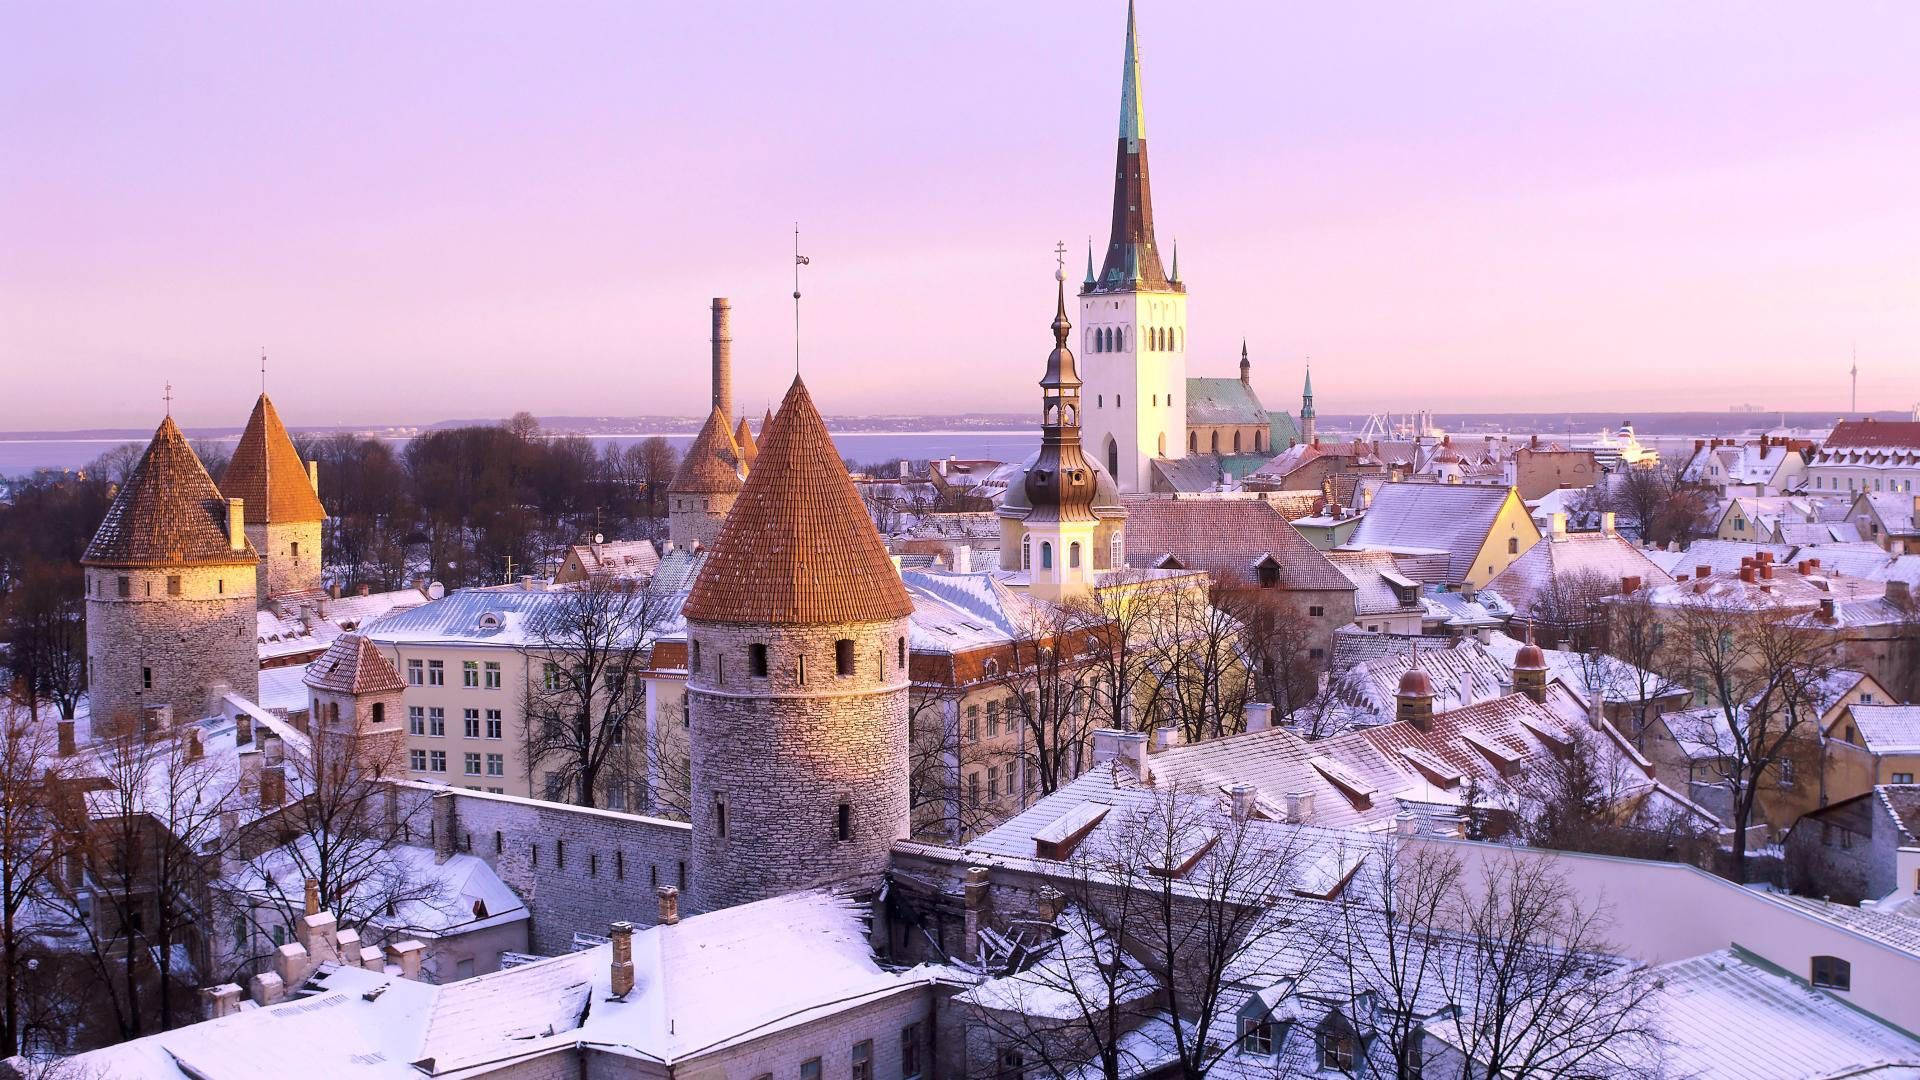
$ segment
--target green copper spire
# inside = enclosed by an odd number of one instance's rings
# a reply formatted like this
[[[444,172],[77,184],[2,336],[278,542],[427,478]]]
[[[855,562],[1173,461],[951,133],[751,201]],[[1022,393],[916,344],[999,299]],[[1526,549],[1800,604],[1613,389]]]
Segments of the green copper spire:
[[[1089,238],[1088,245],[1086,277],[1085,278],[1085,285],[1091,287],[1096,281],[1092,257],[1092,253],[1091,238]]]
[[[1175,282],[1179,281],[1178,244],[1177,237],[1173,240],[1172,261],[1172,271],[1169,280]]]
[[[1123,64],[1123,88],[1118,137],[1128,140],[1129,152],[1136,150],[1138,142],[1145,137],[1140,91],[1140,63],[1135,26],[1133,0],[1129,0],[1125,53]]]
[[[1307,367],[1302,396],[1302,417],[1309,417],[1314,415],[1313,396],[1311,381],[1310,363]]]

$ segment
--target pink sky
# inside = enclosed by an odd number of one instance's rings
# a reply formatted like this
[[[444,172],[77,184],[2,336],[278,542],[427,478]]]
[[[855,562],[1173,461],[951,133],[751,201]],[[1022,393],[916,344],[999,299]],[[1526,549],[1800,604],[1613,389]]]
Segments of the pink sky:
[[[265,345],[275,399],[290,424],[409,422],[530,410],[546,414],[694,413],[706,405],[707,298],[734,299],[737,401],[758,411],[791,377],[790,227],[800,220],[807,254],[806,375],[825,412],[1019,410],[1031,407],[1050,337],[1052,244],[1068,240],[1077,278],[1090,232],[1105,240],[1124,16],[1122,0],[674,4],[12,4],[0,49],[0,429],[152,424],[168,378],[186,424],[243,423]],[[1230,375],[1244,334],[1268,405],[1293,408],[1306,355],[1312,355],[1320,410],[1845,408],[1847,349],[1859,343],[1862,408],[1907,408],[1920,389],[1920,3],[1293,4],[1143,1],[1144,94],[1161,244],[1178,239],[1190,300],[1191,373]]]

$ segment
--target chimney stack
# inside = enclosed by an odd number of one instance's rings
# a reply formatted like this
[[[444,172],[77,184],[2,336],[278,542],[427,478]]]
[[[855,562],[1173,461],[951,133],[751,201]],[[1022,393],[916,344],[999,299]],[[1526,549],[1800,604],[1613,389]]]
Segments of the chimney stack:
[[[240,498],[231,498],[227,500],[229,549],[235,551],[245,550],[246,545],[244,530],[245,521],[244,500]]]
[[[285,797],[285,779],[284,766],[276,764],[261,769],[259,784],[261,810],[272,810],[280,806]]]
[[[304,880],[304,913],[309,916],[319,914],[320,910],[319,882],[311,877]]]
[[[661,886],[657,888],[658,904],[658,924],[667,926],[676,925],[679,921],[678,898],[679,888],[672,886]]]
[[[450,859],[455,852],[458,826],[455,800],[451,790],[435,792],[431,801],[431,831],[436,864],[443,864]]]
[[[1041,920],[1051,922],[1057,919],[1065,908],[1065,895],[1051,886],[1042,884],[1036,894],[1036,913]]]
[[[618,921],[611,924],[609,936],[612,947],[611,970],[611,994],[613,998],[622,999],[633,990],[635,979],[635,968],[632,958],[632,938],[634,929],[631,923],[626,921]]]
[[[71,757],[77,752],[76,737],[76,721],[62,718],[57,723],[58,752],[60,757]]]
[[[307,467],[308,481],[317,496],[319,492],[318,477],[318,464],[317,459],[307,461]]]
[[[244,711],[239,711],[235,718],[236,729],[235,734],[236,746],[251,745],[253,737],[252,733],[253,723],[251,715]]]
[[[1272,715],[1273,707],[1271,703],[1256,702],[1249,703],[1244,707],[1245,719],[1245,731],[1252,732],[1268,730],[1272,725]]]
[[[1614,535],[1617,531],[1617,517],[1615,511],[1602,511],[1601,516],[1601,532],[1606,535]]]
[[[1247,822],[1253,815],[1257,790],[1251,783],[1234,783],[1229,790],[1231,819],[1236,822]]]
[[[712,385],[713,405],[719,409],[723,417],[732,417],[731,371],[730,300],[716,296],[711,303],[712,327]]]
[[[186,727],[185,732],[187,741],[186,756],[186,762],[199,762],[204,756],[204,747],[202,731],[198,725]]]

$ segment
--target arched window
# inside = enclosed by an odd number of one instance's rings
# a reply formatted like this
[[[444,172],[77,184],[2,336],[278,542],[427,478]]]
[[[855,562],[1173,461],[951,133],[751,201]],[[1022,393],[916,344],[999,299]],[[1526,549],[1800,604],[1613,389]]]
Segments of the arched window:
[[[1237,454],[1241,452],[1241,432],[1235,431],[1233,435],[1233,452]]]
[[[1254,451],[1257,453],[1264,451],[1264,433],[1260,430],[1256,429],[1254,433]]]
[[[1051,570],[1053,566],[1053,559],[1051,543],[1044,540],[1041,544],[1041,568],[1044,570]]]
[[[1109,540],[1110,550],[1109,559],[1111,568],[1118,569],[1124,565],[1123,532],[1115,531]]]
[[[1030,570],[1032,566],[1032,536],[1026,536],[1022,538],[1021,553],[1021,569]]]
[[[1189,436],[1189,452],[1197,453],[1198,449],[1198,435],[1197,431],[1190,431]]]
[[[1813,956],[1811,964],[1811,982],[1814,987],[1835,989],[1846,991],[1850,990],[1850,962],[1842,958],[1831,956]]]
[[[1081,544],[1077,541],[1070,543],[1069,554],[1069,567],[1075,569],[1081,568]]]
[[[1508,554],[1519,554],[1519,542],[1517,537],[1509,538],[1508,545]]]
[[[1077,410],[1072,406],[1067,406],[1064,413],[1065,424],[1068,426],[1077,426],[1078,422],[1077,417]]]
[[[1046,409],[1045,422],[1046,426],[1057,426],[1059,419],[1059,410],[1057,404],[1049,404]]]
[[[1115,351],[1126,351],[1127,347],[1126,336],[1123,328],[1115,328]]]
[[[1117,481],[1119,472],[1118,467],[1119,461],[1117,444],[1111,435],[1107,441],[1107,462],[1109,473]]]
[[[1219,433],[1215,431],[1210,434],[1210,452],[1216,454],[1219,452]]]

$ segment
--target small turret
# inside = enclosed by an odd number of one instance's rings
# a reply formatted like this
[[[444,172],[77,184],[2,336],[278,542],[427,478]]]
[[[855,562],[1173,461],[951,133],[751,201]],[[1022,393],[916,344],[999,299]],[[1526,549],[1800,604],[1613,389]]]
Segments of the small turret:
[[[1250,386],[1250,376],[1251,368],[1247,343],[1243,337],[1242,352],[1239,365],[1240,379],[1243,385]]]
[[[1419,665],[1417,646],[1412,657],[1412,664],[1399,681],[1396,693],[1396,721],[1407,721],[1417,729],[1424,732],[1430,729],[1434,713],[1435,689],[1430,677]]]
[[[1515,689],[1539,704],[1545,703],[1547,693],[1548,667],[1544,652],[1535,642],[1532,626],[1529,622],[1525,644],[1516,652],[1513,667],[1513,680]]]

